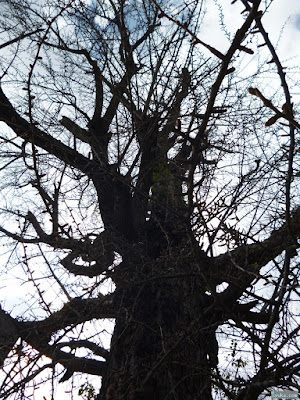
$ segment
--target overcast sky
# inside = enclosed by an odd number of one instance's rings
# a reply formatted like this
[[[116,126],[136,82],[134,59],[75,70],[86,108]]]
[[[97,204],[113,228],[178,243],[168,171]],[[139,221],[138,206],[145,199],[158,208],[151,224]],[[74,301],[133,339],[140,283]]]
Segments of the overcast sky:
[[[268,13],[264,18],[263,21],[268,31],[271,38],[276,41],[280,38],[278,46],[278,51],[286,57],[300,56],[300,0],[273,0],[273,2]]]
[[[277,48],[278,53],[284,60],[289,59],[294,59],[295,65],[300,65],[300,0],[274,0],[267,14],[263,17],[263,23],[273,43]],[[215,24],[219,24],[219,15],[214,8],[214,12],[208,14],[208,22],[204,25],[203,34],[207,42],[216,46],[219,50],[223,50],[222,46],[224,35]],[[219,0],[219,2],[224,8],[225,24],[232,33],[239,27],[242,19],[240,13],[241,7],[236,4],[231,6],[231,0]],[[8,295],[6,301],[6,306],[11,305],[10,300],[13,300],[15,295],[12,290],[11,297]],[[62,395],[57,394],[57,400],[62,399],[67,397],[63,394],[63,384],[60,391]],[[211,7],[215,7],[215,0],[208,0],[206,4],[211,4]],[[41,394],[37,394],[36,398],[40,400],[44,392],[44,389]],[[227,49],[230,43],[227,42]],[[211,26],[216,26],[215,30]],[[22,294],[18,292],[20,296]]]
[[[300,0],[274,0],[262,20],[264,26],[273,44],[277,49],[279,56],[285,59],[300,56]],[[230,44],[224,37],[224,32],[220,29],[221,21],[221,13],[217,6],[219,4],[222,8],[225,29],[233,35],[240,26],[243,20],[241,12],[244,8],[242,4],[237,2],[233,5],[231,4],[232,0],[209,0],[206,2],[207,8],[207,14],[201,32],[201,37],[206,40],[209,44],[214,45],[221,51],[224,52]]]

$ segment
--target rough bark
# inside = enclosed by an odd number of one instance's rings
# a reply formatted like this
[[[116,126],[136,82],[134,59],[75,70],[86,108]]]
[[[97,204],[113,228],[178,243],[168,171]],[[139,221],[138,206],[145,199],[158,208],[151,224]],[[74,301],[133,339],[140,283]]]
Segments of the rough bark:
[[[192,399],[204,397],[211,400],[211,392],[210,369],[217,366],[217,358],[218,348],[215,336],[215,326],[207,311],[211,303],[211,297],[204,293],[203,282],[196,265],[191,265],[183,254],[177,254],[172,255],[173,263],[164,263],[163,256],[158,261],[146,262],[141,259],[139,264],[129,262],[122,266],[128,274],[128,279],[122,279],[128,283],[119,287],[115,294],[116,307],[119,311],[117,318],[111,346],[111,352],[108,362],[108,368],[103,381],[103,387],[99,399],[104,397],[109,386],[113,386],[116,393],[116,398],[124,400],[159,399],[175,399],[179,398]]]

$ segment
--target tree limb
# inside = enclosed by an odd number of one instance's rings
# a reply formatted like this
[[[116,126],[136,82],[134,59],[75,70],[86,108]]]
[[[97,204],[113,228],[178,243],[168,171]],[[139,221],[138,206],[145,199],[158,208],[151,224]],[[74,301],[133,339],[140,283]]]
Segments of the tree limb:
[[[80,265],[73,262],[73,260],[76,256],[76,251],[74,254],[72,251],[72,253],[68,255],[62,260],[61,259],[61,264],[71,273],[76,276],[79,275],[90,277],[94,277],[99,275],[105,271],[112,265],[114,257],[114,254],[109,254],[107,258],[103,257],[103,263],[97,262],[93,265],[89,266]]]
[[[114,318],[115,312],[112,303],[112,297],[109,295],[93,299],[84,299],[76,298],[65,304],[63,308],[44,320],[28,322],[19,322],[10,317],[0,306],[0,365],[2,366],[6,357],[13,347],[18,338],[20,337],[43,354],[49,357],[55,362],[59,362],[67,368],[73,371],[83,372],[96,375],[100,375],[104,372],[105,366],[104,362],[84,358],[76,357],[70,354],[60,351],[61,345],[56,345],[50,346],[48,343],[52,334],[70,325],[82,323],[95,318],[99,319],[104,318]],[[95,345],[92,350],[98,355],[104,356],[105,352]],[[88,346],[84,346],[92,349],[92,345]],[[71,341],[70,347],[73,346]]]
[[[24,139],[43,149],[49,153],[55,156],[65,163],[78,169],[85,173],[90,172],[93,162],[81,154],[67,146],[60,141],[54,138],[40,129],[36,125],[31,124],[19,115],[0,87],[0,120],[6,123],[19,137]]]
[[[17,325],[12,317],[11,317],[0,307],[0,367],[2,367],[7,356],[14,346],[19,336]]]
[[[89,134],[89,132],[82,128],[69,118],[65,116],[64,115],[60,121],[61,124],[67,129],[77,138],[86,143],[89,143],[90,139]]]
[[[293,257],[297,254],[295,251],[300,245],[295,239],[300,236],[300,206],[293,213],[289,224],[284,224],[280,229],[276,230],[266,239],[262,242],[258,242],[247,246],[242,246],[226,254],[221,255],[215,258],[212,268],[212,274],[220,283],[225,281],[229,283],[229,287],[225,291],[218,295],[220,301],[233,303],[240,295],[251,283],[257,276],[261,268],[281,254],[285,250],[289,251]],[[238,269],[233,266],[235,262],[240,268]],[[290,235],[290,230],[292,230],[294,237]]]
[[[52,314],[47,318],[43,320],[18,323],[24,331],[29,331],[31,330],[37,332],[42,337],[47,337],[57,331],[71,325],[76,325],[85,322],[94,318],[100,319],[115,318],[116,312],[112,303],[112,295],[100,296],[99,298],[87,299],[75,298],[64,305],[62,309]]]
[[[0,45],[0,49],[4,48],[5,47],[10,45],[19,41],[36,33],[42,32],[45,29],[39,28],[31,32],[27,33],[23,33],[18,36],[15,38]]]
[[[67,342],[59,342],[56,346],[56,348],[60,350],[60,349],[64,347],[68,347],[72,349],[81,348],[87,348],[91,350],[94,354],[99,356],[105,358],[105,359],[109,357],[110,352],[102,347],[97,345],[94,343],[87,340],[71,340]]]

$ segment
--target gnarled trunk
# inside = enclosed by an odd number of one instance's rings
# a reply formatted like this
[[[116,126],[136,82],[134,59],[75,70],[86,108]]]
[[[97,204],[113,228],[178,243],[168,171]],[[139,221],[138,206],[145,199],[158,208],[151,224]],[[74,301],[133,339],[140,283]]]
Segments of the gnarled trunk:
[[[211,380],[210,371],[217,363],[217,344],[215,336],[215,328],[205,312],[211,304],[211,297],[204,292],[202,279],[196,264],[192,262],[186,254],[182,255],[174,249],[174,255],[170,256],[170,248],[168,252],[168,265],[165,264],[163,255],[151,262],[140,252],[139,261],[125,260],[120,267],[120,271],[126,271],[122,277],[123,284],[118,287],[115,296],[119,311],[111,345],[111,353],[107,373],[104,377],[101,393],[98,399],[105,399],[105,394],[119,400],[178,400],[211,399]],[[171,257],[174,263],[170,264]],[[179,245],[179,249],[185,248]]]

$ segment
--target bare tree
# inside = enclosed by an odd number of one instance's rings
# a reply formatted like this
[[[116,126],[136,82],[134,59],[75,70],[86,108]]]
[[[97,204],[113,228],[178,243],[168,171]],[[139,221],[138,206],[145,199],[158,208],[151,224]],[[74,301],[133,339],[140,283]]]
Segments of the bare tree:
[[[187,400],[220,398],[252,400],[276,387],[298,388],[300,365],[296,303],[299,293],[298,239],[300,232],[300,214],[297,186],[299,174],[299,125],[295,119],[289,84],[293,91],[294,82],[282,65],[263,25],[264,14],[270,5],[260,0],[235,0],[221,12],[237,12],[235,32],[221,22],[227,45],[204,39],[202,29],[204,1],[194,1],[175,4],[153,0],[64,0],[2,0],[1,5],[1,87],[0,91],[1,149],[1,231],[3,239],[2,291],[7,290],[12,274],[28,293],[21,306],[13,309],[4,301],[0,310],[0,362],[3,367],[1,397],[25,398],[27,388],[49,378],[53,382],[72,380],[79,372],[103,378],[98,396],[90,385],[83,382],[79,393],[91,398],[114,400]],[[110,346],[102,344],[108,321],[115,320]],[[247,64],[258,55],[261,62],[254,72]],[[271,89],[262,80],[273,76]]]

